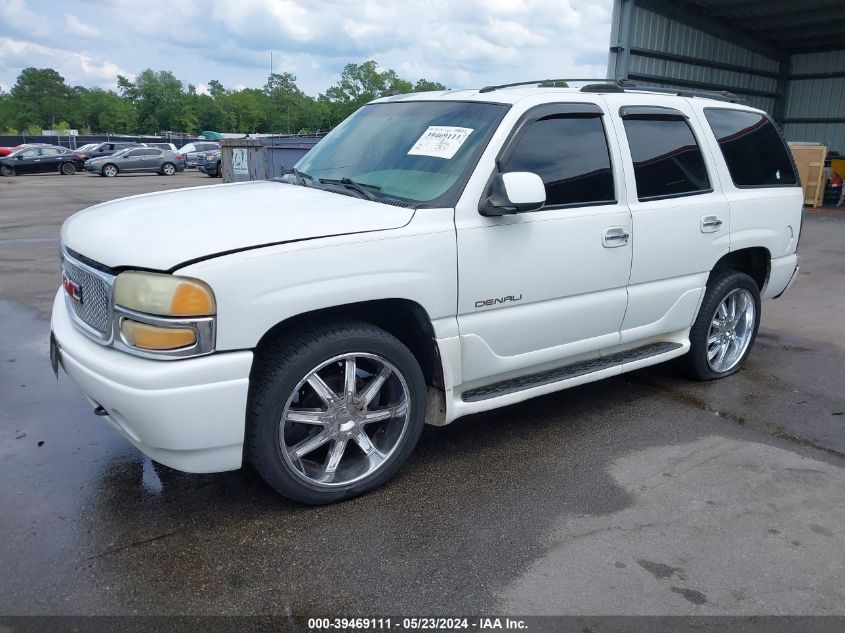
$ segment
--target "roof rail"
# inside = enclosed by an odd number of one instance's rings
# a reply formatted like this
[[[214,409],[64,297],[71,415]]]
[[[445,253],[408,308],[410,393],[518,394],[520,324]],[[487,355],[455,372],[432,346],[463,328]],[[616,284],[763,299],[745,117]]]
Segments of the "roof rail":
[[[590,78],[582,79],[565,78],[561,79],[549,79],[525,81],[505,84],[485,86],[479,90],[479,93],[485,93],[494,91],[500,89],[528,85],[552,84],[559,83],[567,84],[570,82],[602,82],[613,81],[602,78]]]
[[[641,92],[650,92],[675,95],[685,97],[705,98],[741,104],[748,104],[746,100],[729,91],[721,91],[697,89],[686,89],[640,86],[629,80],[609,80],[599,84],[590,84],[581,88],[581,92],[626,92],[630,91]]]

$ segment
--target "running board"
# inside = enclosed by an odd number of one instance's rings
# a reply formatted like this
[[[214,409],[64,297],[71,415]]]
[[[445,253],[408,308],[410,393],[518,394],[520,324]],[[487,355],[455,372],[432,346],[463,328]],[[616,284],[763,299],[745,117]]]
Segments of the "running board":
[[[581,362],[542,372],[514,378],[494,383],[465,391],[461,397],[464,402],[476,402],[570,379],[596,372],[626,363],[643,360],[647,358],[667,353],[682,348],[681,343],[661,342]]]

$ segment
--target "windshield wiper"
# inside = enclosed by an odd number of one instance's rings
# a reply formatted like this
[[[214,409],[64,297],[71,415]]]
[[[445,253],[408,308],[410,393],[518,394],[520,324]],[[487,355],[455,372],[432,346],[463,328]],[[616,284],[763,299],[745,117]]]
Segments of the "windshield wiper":
[[[354,190],[370,201],[376,201],[376,198],[368,189],[379,191],[382,190],[380,186],[364,183],[360,183],[347,177],[339,179],[330,179],[320,178],[319,181],[322,184],[339,184]]]
[[[313,177],[309,174],[299,171],[297,168],[293,167],[284,171],[285,175],[289,174],[293,174],[302,185],[307,186],[307,181],[312,181]]]

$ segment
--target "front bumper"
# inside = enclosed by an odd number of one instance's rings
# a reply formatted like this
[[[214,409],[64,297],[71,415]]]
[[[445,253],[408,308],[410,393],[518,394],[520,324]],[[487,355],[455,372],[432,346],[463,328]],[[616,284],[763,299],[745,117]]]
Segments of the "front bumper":
[[[249,351],[222,353],[198,358],[174,361],[147,360],[96,343],[81,333],[73,324],[60,289],[54,301],[51,325],[58,347],[58,362],[68,376],[76,382],[95,407],[99,405],[109,414],[103,417],[112,427],[153,460],[182,471],[198,473],[215,472],[238,469],[242,462],[247,397],[253,353]]]

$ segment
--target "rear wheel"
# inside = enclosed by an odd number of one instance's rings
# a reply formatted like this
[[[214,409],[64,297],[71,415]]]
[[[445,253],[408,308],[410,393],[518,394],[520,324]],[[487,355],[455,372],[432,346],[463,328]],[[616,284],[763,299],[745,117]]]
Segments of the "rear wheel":
[[[103,176],[110,177],[115,177],[118,173],[118,168],[112,164],[108,164],[103,167],[101,172]]]
[[[176,171],[175,164],[167,162],[162,165],[161,172],[163,175],[170,176],[174,175]]]
[[[680,361],[682,369],[691,377],[698,380],[711,380],[725,377],[739,371],[750,352],[757,335],[761,305],[759,289],[755,281],[747,274],[734,271],[725,271],[711,278],[697,318],[690,332],[691,349]]]
[[[76,170],[75,165],[71,162],[65,162],[61,164],[60,170],[61,174],[66,175],[71,175],[75,174]]]
[[[16,175],[15,169],[6,165],[2,165],[0,168],[0,173],[2,176],[11,177]]]
[[[416,445],[424,422],[426,387],[419,365],[410,351],[392,335],[368,323],[349,321],[304,327],[268,344],[258,354],[252,375],[247,427],[246,449],[249,459],[267,482],[285,497],[307,504],[325,504],[362,494],[382,485],[396,473]]]

